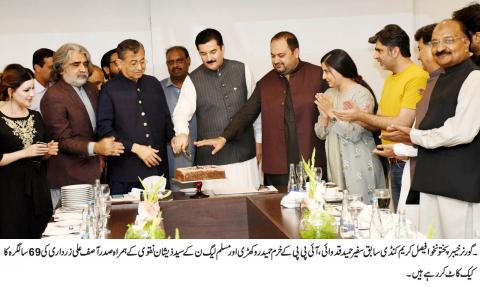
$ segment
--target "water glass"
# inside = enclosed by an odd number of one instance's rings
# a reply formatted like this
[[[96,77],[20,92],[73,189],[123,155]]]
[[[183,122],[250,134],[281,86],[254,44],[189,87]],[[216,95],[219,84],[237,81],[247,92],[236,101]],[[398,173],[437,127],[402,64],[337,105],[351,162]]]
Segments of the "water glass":
[[[356,194],[350,193],[347,198],[348,202],[348,210],[350,213],[355,223],[355,227],[356,231],[355,233],[357,233],[358,227],[358,217],[361,212],[363,209],[364,205],[363,200],[363,196],[360,194]]]
[[[380,188],[382,189],[375,189],[373,193],[373,195],[376,199],[377,198],[378,205],[380,209],[388,209],[390,205],[391,198],[391,194],[389,189],[385,188]]]
[[[390,210],[391,209],[385,208],[379,208],[378,212],[379,211],[382,228],[382,232],[381,237],[384,238],[393,238],[394,236],[394,228],[395,224],[394,220],[393,215]]]
[[[315,179],[317,183],[321,183],[322,182],[322,178],[323,172],[321,167],[315,167],[314,169]]]
[[[101,189],[103,197],[109,197],[110,195],[110,189],[108,184],[101,184]]]
[[[303,165],[300,161],[296,167],[296,174],[298,179],[299,185],[299,190],[301,191],[305,191],[306,189],[306,174],[303,167]]]

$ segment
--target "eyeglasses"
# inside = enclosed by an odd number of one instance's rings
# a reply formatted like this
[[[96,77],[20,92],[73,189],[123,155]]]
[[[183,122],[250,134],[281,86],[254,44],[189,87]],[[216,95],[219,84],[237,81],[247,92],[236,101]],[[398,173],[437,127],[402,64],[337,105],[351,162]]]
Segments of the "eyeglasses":
[[[430,43],[431,47],[438,47],[440,44],[448,46],[454,44],[456,40],[460,39],[464,39],[464,37],[446,37],[440,40],[434,39],[436,40],[431,40]]]

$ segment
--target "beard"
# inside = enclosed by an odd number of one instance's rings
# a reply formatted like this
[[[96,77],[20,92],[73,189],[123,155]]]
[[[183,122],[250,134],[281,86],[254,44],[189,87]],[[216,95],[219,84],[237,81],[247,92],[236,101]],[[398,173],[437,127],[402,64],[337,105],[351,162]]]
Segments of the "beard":
[[[83,75],[76,75],[64,74],[63,77],[64,80],[69,84],[76,87],[80,87],[82,86],[86,83],[88,79],[88,75],[87,74]]]

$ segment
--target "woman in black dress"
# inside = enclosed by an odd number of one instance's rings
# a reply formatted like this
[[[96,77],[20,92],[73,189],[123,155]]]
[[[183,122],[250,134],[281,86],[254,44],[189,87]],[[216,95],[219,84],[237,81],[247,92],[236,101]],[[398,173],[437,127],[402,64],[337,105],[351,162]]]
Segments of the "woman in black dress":
[[[7,66],[0,76],[0,100],[4,102],[0,106],[0,238],[40,238],[52,214],[52,205],[50,193],[48,188],[43,160],[58,153],[58,143],[51,141],[47,144],[43,122],[40,113],[29,109],[34,95],[34,87],[33,72],[17,64],[12,64]]]

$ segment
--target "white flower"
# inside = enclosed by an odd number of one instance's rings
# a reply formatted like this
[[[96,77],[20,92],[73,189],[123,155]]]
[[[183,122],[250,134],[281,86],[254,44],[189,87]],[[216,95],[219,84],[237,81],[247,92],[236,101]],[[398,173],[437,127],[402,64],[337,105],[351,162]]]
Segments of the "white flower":
[[[138,213],[136,221],[143,222],[147,221],[152,220],[157,216],[160,211],[160,208],[157,202],[154,203],[152,202],[143,201],[139,203],[138,208]]]

